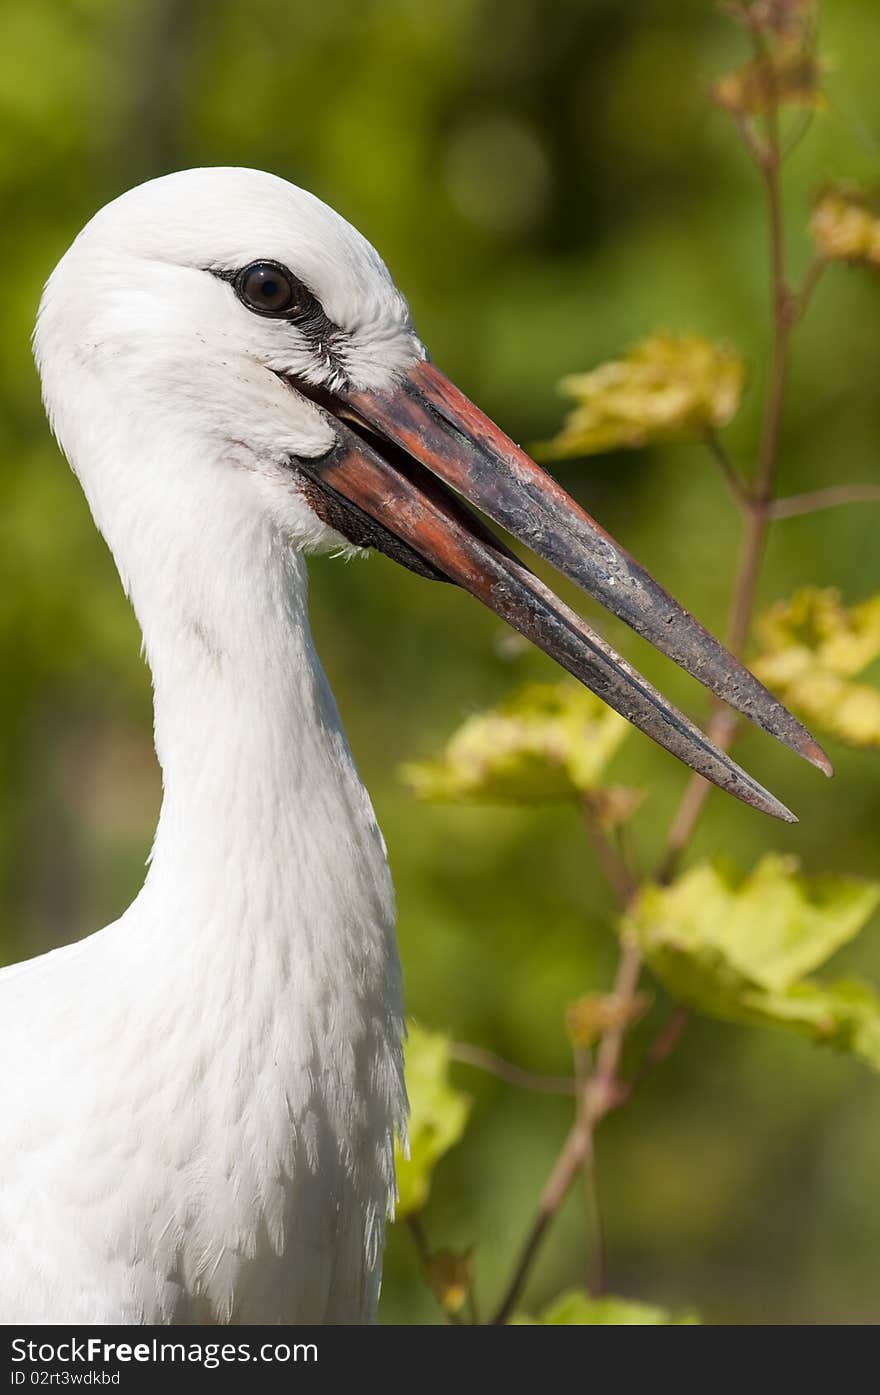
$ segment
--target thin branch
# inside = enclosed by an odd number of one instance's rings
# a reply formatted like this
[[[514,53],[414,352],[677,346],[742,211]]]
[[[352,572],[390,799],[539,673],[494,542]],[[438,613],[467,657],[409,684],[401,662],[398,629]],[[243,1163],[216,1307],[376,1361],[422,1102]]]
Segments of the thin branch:
[[[625,1012],[619,1024],[604,1031],[597,1049],[596,1066],[584,1088],[578,1113],[542,1191],[536,1214],[507,1289],[491,1324],[504,1325],[513,1311],[549,1225],[561,1207],[579,1171],[584,1172],[593,1224],[594,1243],[592,1285],[604,1283],[604,1243],[594,1158],[594,1137],[596,1125],[626,1093],[626,1088],[618,1079],[619,1064],[628,1023]],[[587,798],[582,803],[586,826],[596,849],[600,864],[623,909],[632,903],[639,884],[623,854],[606,835]],[[641,954],[633,942],[626,939],[622,946],[612,994],[624,1004],[635,1000],[642,964]]]
[[[773,102],[768,113],[768,140],[771,157],[763,169],[770,230],[771,290],[773,312],[770,367],[754,492],[759,501],[766,500],[772,494],[779,457],[779,447],[787,378],[789,339],[793,325],[792,298],[786,279],[778,109]]]
[[[407,1230],[411,1236],[420,1264],[426,1268],[431,1255],[430,1245],[420,1218],[417,1214],[410,1214],[406,1219]]]
[[[592,1296],[597,1297],[602,1294],[605,1284],[606,1260],[606,1243],[599,1191],[595,1139],[592,1128],[590,1128],[584,1153],[582,1168],[584,1193],[590,1232],[589,1263],[587,1287]],[[590,1109],[589,1089],[592,1064],[590,1051],[575,1047],[575,1059],[579,1093],[578,1115]]]
[[[451,1055],[453,1060],[490,1074],[514,1087],[540,1093],[563,1095],[574,1097],[579,1090],[574,1076],[547,1076],[524,1069],[488,1050],[477,1045],[456,1042],[452,1044]]]
[[[813,123],[815,113],[812,108],[807,108],[800,116],[792,128],[781,152],[783,160],[787,160],[800,144],[809,131]]]
[[[781,174],[783,154],[780,147],[778,106],[774,96],[767,115],[767,157],[760,166],[766,196],[769,224],[770,280],[772,317],[772,342],[757,464],[744,519],[743,532],[729,615],[727,644],[732,653],[741,658],[745,648],[757,593],[757,585],[768,531],[779,463],[779,448],[787,382],[791,331],[799,316],[800,304],[787,285]],[[712,786],[696,775],[689,781],[671,825],[660,873],[661,880],[670,880],[698,822]],[[726,709],[715,708],[706,733],[723,750],[729,750],[738,729],[738,719]]]
[[[751,118],[743,113],[734,110],[732,114],[742,141],[747,151],[758,168],[763,169],[769,157],[768,148],[758,132]]]
[[[828,509],[851,504],[880,502],[880,485],[868,483],[835,486],[780,498],[768,502],[767,511],[769,518],[775,521],[801,515],[806,515]]]
[[[629,1025],[622,1013],[617,1024],[607,1029],[600,1040],[596,1057],[596,1064],[591,1083],[591,1096],[593,1100],[593,1122],[603,1117],[613,1105],[617,1096],[618,1084],[617,1077],[624,1039]],[[629,938],[624,938],[611,995],[622,1003],[631,1003],[636,995],[642,964],[641,955],[634,941]]]
[[[594,1133],[597,1123],[613,1107],[620,1093],[617,1075],[625,1032],[625,1024],[608,1030],[602,1037],[597,1054],[596,1066],[588,1084],[586,1102],[572,1125],[542,1190],[536,1214],[507,1289],[491,1324],[502,1325],[507,1322],[518,1301],[534,1259],[550,1224],[560,1209],[575,1179],[594,1145]],[[634,997],[641,969],[641,956],[632,941],[625,941],[623,946],[612,994],[625,1001]]]
[[[607,1264],[607,1244],[599,1188],[594,1129],[590,1129],[583,1167],[584,1188],[591,1233],[591,1240],[588,1282],[588,1292],[596,1299],[605,1292]]]
[[[442,1312],[447,1323],[454,1325],[461,1325],[462,1320],[459,1315],[451,1312],[445,1307],[430,1280],[430,1264],[432,1257],[432,1250],[421,1220],[418,1214],[411,1214],[406,1217],[405,1223],[408,1231],[413,1241],[422,1271],[428,1282],[428,1286]]]
[[[769,224],[772,342],[757,461],[752,484],[742,481],[715,432],[706,440],[745,519],[728,620],[728,647],[741,658],[751,623],[768,529],[775,517],[774,502],[792,329],[803,314],[824,267],[812,265],[798,294],[789,289],[786,274],[781,172],[788,150],[781,147],[778,96],[772,64],[766,64],[767,96],[766,139],[746,115],[735,116],[742,140],[760,171],[765,190]],[[649,1049],[635,1078],[628,1085],[620,1080],[619,1070],[627,1022],[606,1030],[599,1043],[595,1068],[586,1088],[583,1103],[545,1182],[534,1219],[508,1286],[492,1322],[503,1325],[514,1310],[545,1235],[580,1169],[595,1183],[594,1151],[596,1126],[607,1113],[627,1102],[644,1078],[674,1050],[690,1019],[686,1009],[677,1009]],[[692,836],[712,786],[696,775],[688,783],[669,831],[660,878],[669,879]],[[587,822],[608,879],[624,907],[630,903],[636,887],[628,868],[617,863],[616,850],[587,809]],[[643,963],[635,943],[624,938],[613,993],[625,1002],[634,1000]],[[738,717],[727,709],[716,705],[706,729],[710,737],[723,750],[730,748],[738,729]],[[750,28],[759,64],[764,59],[764,40],[746,6],[740,12]]]
[[[795,321],[802,319],[811,301],[817,287],[828,266],[827,258],[818,255],[810,262],[799,289],[794,297],[792,311]]]
[[[638,881],[621,850],[608,836],[600,820],[596,815],[588,795],[580,802],[588,833],[595,849],[600,866],[606,879],[621,907],[625,908],[630,904],[638,889]]]
[[[678,1044],[691,1019],[690,1011],[682,1006],[678,1006],[673,1011],[647,1050],[637,1071],[612,1107],[616,1109],[628,1103],[632,1097],[650,1075],[667,1060]]]
[[[742,508],[748,507],[751,498],[748,486],[731,459],[719,434],[713,427],[707,427],[703,438],[708,449],[719,467],[735,503]]]

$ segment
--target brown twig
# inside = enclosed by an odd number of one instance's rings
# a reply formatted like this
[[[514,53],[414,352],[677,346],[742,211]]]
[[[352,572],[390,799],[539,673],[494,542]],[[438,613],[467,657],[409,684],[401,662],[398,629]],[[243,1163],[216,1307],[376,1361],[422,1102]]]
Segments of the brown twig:
[[[772,64],[762,64],[768,89],[765,137],[748,117],[736,117],[741,137],[761,173],[768,209],[772,319],[771,351],[756,468],[751,484],[743,480],[714,432],[706,440],[743,514],[743,532],[728,621],[728,647],[740,658],[747,642],[768,529],[775,516],[773,508],[788,371],[791,330],[801,317],[822,272],[822,265],[811,267],[799,292],[793,294],[787,282],[781,172],[786,153],[781,146],[778,95]],[[595,1184],[595,1129],[606,1113],[628,1101],[645,1077],[673,1051],[688,1023],[688,1011],[679,1007],[649,1049],[637,1074],[629,1085],[620,1082],[619,1067],[627,1025],[625,1020],[604,1032],[597,1050],[596,1064],[585,1091],[584,1101],[546,1180],[532,1225],[492,1323],[504,1324],[514,1310],[544,1236],[581,1168]],[[670,879],[695,830],[711,786],[698,775],[689,780],[669,830],[659,879]],[[630,903],[638,884],[608,855],[617,853],[586,810],[588,826],[610,884],[624,907]],[[637,991],[643,959],[634,941],[624,938],[613,993],[624,1002],[632,1001]],[[710,738],[725,751],[733,743],[739,719],[727,709],[716,707],[706,728]],[[750,24],[759,62],[764,58],[763,36]]]
[[[654,1071],[667,1060],[678,1044],[690,1021],[691,1015],[688,1009],[678,1005],[673,1011],[647,1050],[638,1069],[621,1093],[613,1107],[617,1109],[628,1103],[632,1097]]]
[[[590,1129],[583,1167],[584,1191],[591,1232],[591,1241],[587,1289],[593,1298],[598,1298],[605,1292],[607,1262],[607,1244],[599,1188],[594,1129]]]
[[[626,1027],[620,1024],[606,1031],[599,1044],[595,1068],[588,1082],[585,1100],[564,1142],[541,1193],[536,1214],[507,1289],[492,1321],[492,1325],[504,1325],[513,1312],[538,1249],[551,1222],[561,1207],[574,1181],[593,1149],[595,1128],[600,1119],[613,1108],[617,1094],[617,1075]],[[625,940],[612,992],[614,996],[624,1001],[634,997],[641,969],[641,956],[633,942]]]
[[[638,889],[638,880],[632,871],[621,849],[609,837],[600,820],[597,816],[587,794],[582,801],[581,805],[588,833],[604,875],[622,909],[630,904]]]
[[[733,499],[737,506],[744,509],[749,506],[751,497],[748,485],[734,464],[717,430],[713,427],[707,427],[703,436],[706,445],[719,467]]]
[[[799,118],[786,139],[782,152],[782,158],[787,160],[800,144],[809,131],[813,123],[815,113],[813,109],[808,108],[800,114]]]
[[[420,1264],[425,1268],[430,1260],[431,1251],[429,1242],[420,1218],[417,1214],[410,1214],[406,1219],[406,1225],[413,1242]]]
[[[802,319],[812,299],[814,293],[828,265],[827,259],[817,254],[810,263],[793,301],[793,315],[796,321]]]
[[[599,1191],[595,1142],[593,1130],[590,1126],[585,1146],[582,1167],[585,1202],[590,1225],[590,1246],[587,1288],[592,1296],[597,1297],[604,1291],[606,1263],[606,1247],[604,1227]],[[576,1047],[574,1053],[579,1091],[578,1110],[579,1118],[590,1108],[590,1079],[592,1071],[592,1058],[589,1050]]]
[[[733,111],[733,116],[739,133],[745,147],[755,163],[760,169],[764,164],[767,157],[767,148],[756,128],[752,119],[744,113]]]
[[[766,508],[769,518],[776,521],[800,515],[807,515],[823,510],[856,503],[880,503],[880,485],[869,483],[836,486],[789,496],[769,501]]]
[[[430,1243],[419,1215],[414,1213],[407,1216],[405,1223],[414,1245],[421,1269],[428,1281],[428,1285],[447,1322],[452,1325],[460,1325],[463,1319],[457,1314],[448,1310],[441,1300],[430,1280],[430,1269],[432,1254]]]
[[[619,1021],[604,1032],[597,1048],[596,1063],[591,1082],[591,1095],[593,1099],[593,1123],[609,1111],[617,1098],[617,1074],[628,1024],[622,1013]],[[622,944],[612,994],[620,1003],[631,1003],[635,997],[641,970],[641,955],[634,941],[626,936]]]
[[[456,1042],[452,1044],[451,1055],[453,1060],[491,1074],[513,1087],[541,1093],[564,1095],[574,1097],[578,1092],[577,1082],[573,1076],[547,1076],[524,1069],[488,1050],[476,1045]]]
[[[765,189],[769,222],[772,329],[771,351],[757,465],[744,512],[743,532],[728,622],[727,647],[741,658],[746,644],[757,593],[757,584],[769,527],[773,517],[772,506],[778,468],[780,440],[788,370],[791,331],[798,318],[802,301],[790,291],[786,275],[781,173],[783,156],[780,148],[778,107],[775,100],[768,103],[766,153],[759,165]],[[661,881],[671,878],[699,820],[712,786],[696,775],[688,783],[670,828],[660,874]],[[722,750],[729,750],[738,729],[738,719],[726,709],[715,708],[706,732]]]

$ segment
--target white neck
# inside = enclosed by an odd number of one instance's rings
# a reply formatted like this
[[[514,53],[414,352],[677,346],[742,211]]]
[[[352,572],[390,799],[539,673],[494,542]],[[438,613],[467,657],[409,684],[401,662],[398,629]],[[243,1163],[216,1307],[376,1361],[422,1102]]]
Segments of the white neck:
[[[277,501],[296,496],[287,471],[254,457],[252,448],[198,430],[201,423],[180,411],[154,415],[145,404],[105,392],[79,392],[83,411],[63,415],[76,423],[77,436],[63,440],[137,612],[154,681],[156,750],[163,770],[164,798],[145,897],[173,894],[189,925],[218,935],[221,911],[232,935],[239,920],[229,909],[239,901],[250,933],[292,943],[329,973],[351,961],[378,954],[386,967],[396,965],[392,935],[393,904],[383,845],[368,798],[357,776],[335,704],[312,643],[307,612],[307,573],[302,555],[294,549]]]
[[[401,985],[393,929],[393,897],[383,844],[367,794],[360,783],[308,627],[306,566],[256,499],[248,471],[175,452],[175,504],[163,504],[162,474],[171,468],[155,441],[142,446],[143,465],[117,482],[110,459],[91,479],[90,502],[120,566],[140,621],[154,681],[156,748],[163,770],[164,798],[147,880],[139,897],[102,943],[105,963],[88,974],[97,994],[113,993],[131,1041],[149,1043],[148,1059],[128,1071],[122,1059],[110,1085],[116,1091],[149,1079],[153,1096],[139,1127],[163,1139],[169,1112],[192,1123],[180,1136],[177,1169],[197,1180],[174,1196],[175,1213],[201,1219],[167,1228],[162,1159],[143,1194],[143,1223],[163,1270],[183,1272],[185,1285],[209,1300],[211,1312],[275,1318],[349,1321],[374,1309],[385,1210],[393,1196],[392,1134],[403,1122]],[[131,498],[130,480],[150,479],[151,505]],[[318,1282],[312,1258],[330,1253],[334,1263]]]
[[[154,679],[156,747],[163,773],[164,795],[146,891],[150,896],[170,885],[191,918],[203,925],[221,905],[227,922],[231,899],[243,902],[233,934],[246,930],[291,941],[313,962],[339,953],[338,937],[364,937],[363,954],[381,947],[367,943],[381,926],[382,952],[389,952],[387,926],[393,914],[384,851],[368,797],[357,776],[334,701],[313,646],[308,622],[306,564],[262,521],[239,549],[227,574],[215,575],[210,606],[202,608],[193,593],[172,610],[138,602]],[[345,959],[358,952],[358,944],[344,944]],[[344,889],[341,906],[334,905],[335,893]]]

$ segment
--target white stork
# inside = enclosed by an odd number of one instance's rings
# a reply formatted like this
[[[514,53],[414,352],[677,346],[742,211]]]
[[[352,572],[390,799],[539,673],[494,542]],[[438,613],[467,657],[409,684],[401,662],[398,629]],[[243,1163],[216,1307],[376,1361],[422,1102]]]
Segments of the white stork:
[[[375,1320],[385,1221],[394,1196],[393,1137],[405,1127],[401,987],[385,848],[309,635],[304,552],[379,549],[424,575],[464,586],[677,756],[749,804],[782,818],[794,817],[689,723],[546,588],[466,506],[466,499],[575,580],[718,694],[818,766],[827,762],[806,731],[554,483],[432,366],[382,260],[356,230],[310,194],[264,172],[217,168],[176,173],[133,189],[96,214],[61,260],[45,288],[34,341],[48,415],[111,550],[141,626],[155,690],[155,743],[165,782],[161,813],[144,888],[117,922],[83,940],[0,973],[2,1180],[0,1187],[0,1322],[11,1323],[325,1323]]]

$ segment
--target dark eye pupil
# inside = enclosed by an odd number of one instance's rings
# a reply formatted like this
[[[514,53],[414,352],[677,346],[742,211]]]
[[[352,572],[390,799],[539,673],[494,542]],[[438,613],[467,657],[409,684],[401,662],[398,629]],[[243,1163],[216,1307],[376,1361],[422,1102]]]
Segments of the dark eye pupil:
[[[259,310],[280,312],[288,309],[293,301],[293,287],[278,267],[264,263],[256,263],[247,269],[240,279],[240,297],[251,307]]]

